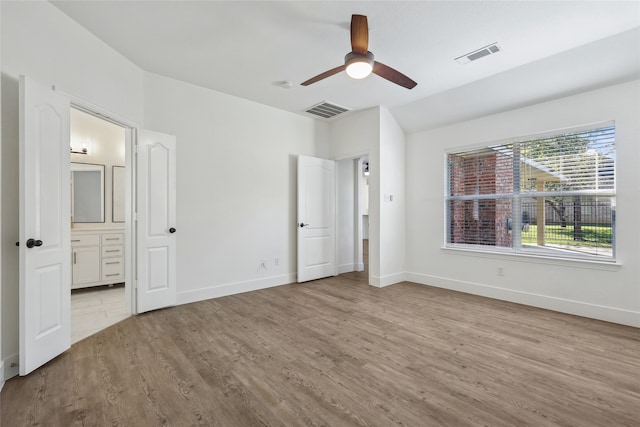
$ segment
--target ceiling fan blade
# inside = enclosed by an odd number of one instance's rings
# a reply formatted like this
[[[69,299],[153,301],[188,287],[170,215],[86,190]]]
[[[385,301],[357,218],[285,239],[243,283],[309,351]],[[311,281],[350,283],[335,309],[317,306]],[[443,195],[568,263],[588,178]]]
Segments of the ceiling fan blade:
[[[390,67],[377,61],[375,61],[372,72],[379,76],[390,81],[406,88],[411,89],[417,85],[417,83],[405,75]]]
[[[366,54],[368,50],[368,26],[367,17],[363,15],[357,15],[353,14],[351,22],[351,39],[352,51],[356,53],[362,54]]]
[[[307,86],[331,76],[345,70],[346,69],[346,65],[342,65],[329,70],[324,72],[302,83],[300,85]]]

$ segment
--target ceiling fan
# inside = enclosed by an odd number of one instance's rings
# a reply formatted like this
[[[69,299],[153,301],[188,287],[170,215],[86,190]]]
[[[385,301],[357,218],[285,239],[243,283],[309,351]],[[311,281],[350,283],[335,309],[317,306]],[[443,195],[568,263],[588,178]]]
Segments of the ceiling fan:
[[[355,79],[361,79],[369,76],[372,72],[383,78],[408,89],[415,87],[417,83],[405,75],[386,65],[374,60],[374,54],[368,51],[368,24],[366,16],[353,14],[351,21],[351,39],[352,51],[345,56],[345,64],[324,72],[300,84],[306,86],[317,82],[345,70],[349,76]]]

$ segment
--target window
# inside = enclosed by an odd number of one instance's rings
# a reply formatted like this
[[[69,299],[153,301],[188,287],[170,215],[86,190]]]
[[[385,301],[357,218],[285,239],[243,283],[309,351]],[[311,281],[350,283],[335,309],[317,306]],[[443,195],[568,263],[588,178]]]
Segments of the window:
[[[447,191],[445,199],[447,215],[447,246],[580,258],[613,260],[615,256],[615,128],[612,123],[597,128],[575,129],[565,133],[541,136],[532,139],[514,140],[476,148],[449,152],[446,156]]]

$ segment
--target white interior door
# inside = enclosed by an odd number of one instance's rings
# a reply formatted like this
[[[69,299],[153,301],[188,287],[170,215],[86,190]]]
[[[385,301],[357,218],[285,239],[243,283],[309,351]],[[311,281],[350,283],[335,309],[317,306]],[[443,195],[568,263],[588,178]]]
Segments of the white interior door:
[[[335,235],[336,212],[335,207],[335,162],[329,160],[299,155],[298,160],[298,260],[297,271],[298,283],[321,278],[336,275],[336,258]]]
[[[144,130],[140,130],[138,136],[137,173],[137,302],[138,313],[144,312],[176,304],[176,181],[176,141],[175,136]]]
[[[70,207],[69,100],[45,86],[21,75],[20,81],[19,206],[20,215],[19,270],[19,375],[25,375],[70,348]]]

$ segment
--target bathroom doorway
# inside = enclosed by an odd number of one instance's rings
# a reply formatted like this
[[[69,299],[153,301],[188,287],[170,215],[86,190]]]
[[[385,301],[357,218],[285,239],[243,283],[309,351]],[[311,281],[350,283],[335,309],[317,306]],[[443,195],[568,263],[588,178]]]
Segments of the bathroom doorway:
[[[120,125],[76,108],[70,109],[71,212],[71,344],[75,343],[126,318],[130,315],[126,302],[126,294],[129,285],[125,278],[126,253],[125,249],[126,221],[125,209],[126,161],[126,128]]]

